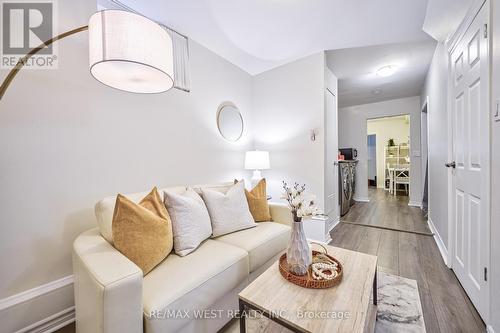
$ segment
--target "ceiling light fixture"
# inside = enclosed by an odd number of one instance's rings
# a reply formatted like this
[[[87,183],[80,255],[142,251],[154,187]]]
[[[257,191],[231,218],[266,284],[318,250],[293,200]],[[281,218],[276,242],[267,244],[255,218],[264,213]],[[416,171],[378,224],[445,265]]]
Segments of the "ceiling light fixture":
[[[397,66],[393,65],[388,65],[380,68],[376,71],[377,76],[384,77],[388,77],[394,74],[397,70]]]

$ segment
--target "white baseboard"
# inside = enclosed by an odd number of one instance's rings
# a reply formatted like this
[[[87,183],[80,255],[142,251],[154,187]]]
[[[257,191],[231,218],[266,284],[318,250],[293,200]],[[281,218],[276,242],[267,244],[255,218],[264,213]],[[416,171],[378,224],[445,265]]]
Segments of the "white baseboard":
[[[326,244],[329,244],[332,240],[330,234],[339,224],[340,222],[340,216],[336,218],[335,221],[332,226],[328,232],[328,238]]]
[[[53,315],[41,320],[22,329],[14,333],[51,333],[61,328],[70,324],[75,321],[75,307],[73,306]]]
[[[408,206],[417,207],[422,208],[422,204],[423,203],[419,202],[410,201],[408,204]]]
[[[354,199],[353,197],[354,201],[359,202],[368,202],[370,201],[369,197],[354,197]]]
[[[450,263],[448,261],[448,252],[446,247],[440,235],[432,221],[430,217],[428,219],[428,224],[431,231],[434,235],[434,239],[437,245],[444,262],[447,267],[451,267]]]
[[[486,328],[487,333],[495,333],[495,332],[492,326],[491,325],[487,325],[487,330]]]
[[[48,283],[0,300],[0,316],[1,328],[8,332],[25,333],[50,333],[74,321],[75,315],[73,293],[73,283],[74,279],[72,275]]]
[[[1,311],[16,305],[30,300],[35,298],[66,286],[72,284],[74,280],[73,274],[69,276],[65,277],[48,283],[34,288],[0,300],[0,311]]]
[[[329,231],[329,232],[333,231],[333,230],[340,222],[340,216],[339,216],[335,218],[335,221],[331,227]]]

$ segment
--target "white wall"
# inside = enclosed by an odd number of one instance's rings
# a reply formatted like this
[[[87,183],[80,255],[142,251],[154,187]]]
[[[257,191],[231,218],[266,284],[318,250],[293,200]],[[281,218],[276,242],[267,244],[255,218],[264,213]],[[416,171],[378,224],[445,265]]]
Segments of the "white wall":
[[[281,181],[285,180],[289,183],[297,182],[306,184],[308,191],[317,195],[319,205],[323,208],[324,184],[324,108],[325,64],[324,53],[321,52],[263,73],[254,77],[253,86],[253,119],[255,142],[255,148],[270,151],[271,169],[264,172],[264,176],[269,178],[268,191],[274,201],[279,200],[281,193]],[[313,129],[319,130],[315,141],[311,141],[310,136]]]
[[[447,169],[444,165],[448,159],[448,130],[447,90],[448,60],[446,46],[442,43],[438,43],[430,66],[422,92],[421,99],[421,105],[424,105],[428,96],[428,105],[427,110],[429,149],[428,192],[428,214],[445,246],[448,247],[448,173]]]
[[[387,147],[389,138],[394,139],[395,144],[398,145],[404,143],[408,143],[410,135],[410,121],[405,117],[401,117],[393,117],[378,119],[372,119],[367,121],[367,135],[374,134],[376,135],[376,154],[377,176],[377,188],[384,188],[386,164],[385,159],[385,148]]]
[[[0,104],[0,219],[1,223],[0,260],[0,300],[4,298],[72,274],[71,257],[72,242],[79,233],[96,225],[93,208],[97,201],[107,195],[147,190],[156,184],[160,186],[225,181],[247,175],[243,168],[244,152],[252,146],[251,102],[252,80],[251,76],[193,41],[190,42],[192,93],[175,90],[155,95],[130,94],[108,88],[91,78],[88,69],[87,32],[59,41],[59,70],[23,70],[15,79]],[[218,105],[224,101],[233,101],[240,109],[245,121],[245,134],[238,144],[227,143],[218,133],[215,118]],[[95,8],[95,1],[59,0],[59,17],[71,22],[72,27],[84,24]],[[1,332],[19,328],[23,321],[6,311],[0,311]],[[32,307],[20,314],[32,321],[45,315]],[[67,297],[59,306],[71,304]],[[7,72],[2,69],[0,76],[2,81]],[[274,164],[278,165],[279,157],[274,157]]]
[[[339,148],[346,148],[350,147],[358,149],[358,163],[356,180],[355,199],[360,200],[368,200],[367,167],[367,119],[389,116],[408,114],[410,115],[410,139],[411,143],[420,143],[420,97],[410,97],[382,102],[353,106],[339,109]],[[410,167],[411,179],[409,200],[411,204],[417,205],[421,203],[421,168],[420,155],[419,146],[411,148],[411,160]]]
[[[491,273],[490,300],[491,304],[490,323],[495,332],[500,332],[500,203],[500,168],[500,122],[494,122],[491,127],[492,131],[492,153],[491,158],[492,162],[491,185],[492,196],[491,213],[491,248],[490,269]],[[500,3],[497,1],[491,1],[492,7],[491,23],[492,29],[492,94],[492,107],[495,107],[496,100],[500,98]]]

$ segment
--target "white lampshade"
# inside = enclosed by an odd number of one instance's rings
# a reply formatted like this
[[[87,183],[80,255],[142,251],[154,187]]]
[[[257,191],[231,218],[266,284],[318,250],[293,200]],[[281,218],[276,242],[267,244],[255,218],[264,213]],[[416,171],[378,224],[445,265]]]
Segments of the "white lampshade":
[[[260,170],[269,169],[270,167],[269,152],[265,151],[247,151],[245,157],[245,169],[252,170]]]
[[[106,85],[125,91],[139,93],[157,93],[167,91],[173,87],[173,51],[172,40],[168,33],[161,26],[145,17],[134,13],[120,10],[103,10],[92,15],[89,21],[89,51],[90,71],[94,78]]]

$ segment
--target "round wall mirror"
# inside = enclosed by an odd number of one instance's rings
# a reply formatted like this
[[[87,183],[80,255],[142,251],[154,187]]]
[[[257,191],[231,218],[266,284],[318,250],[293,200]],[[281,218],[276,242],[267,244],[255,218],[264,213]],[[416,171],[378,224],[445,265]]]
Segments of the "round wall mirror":
[[[234,104],[228,102],[222,104],[219,108],[217,114],[217,125],[220,133],[225,139],[229,141],[234,142],[238,141],[241,137],[243,133],[244,126],[242,117],[238,109]]]

